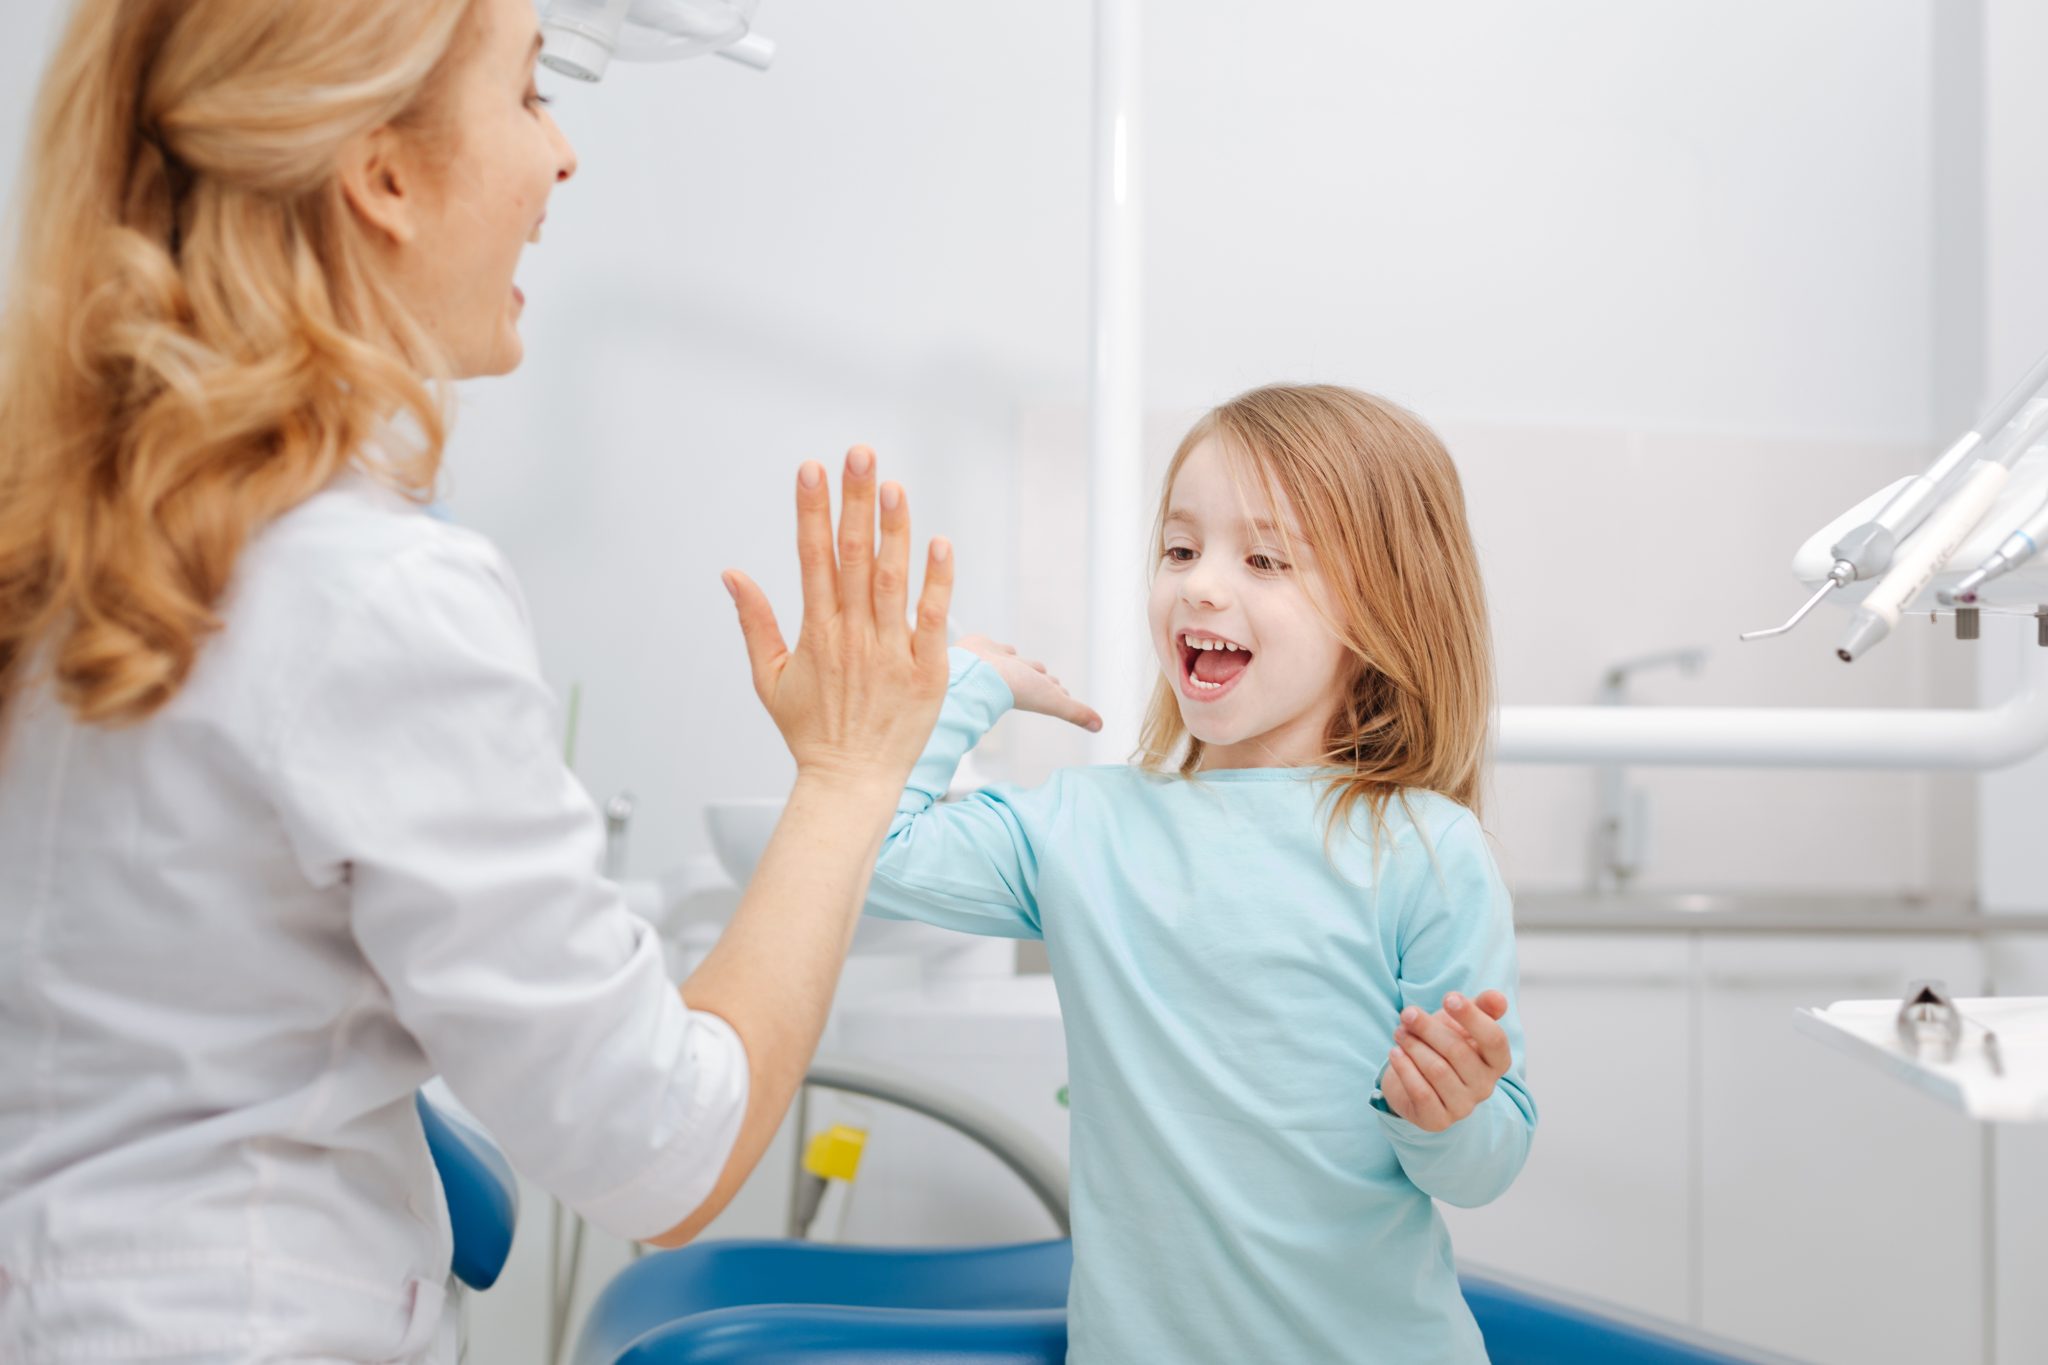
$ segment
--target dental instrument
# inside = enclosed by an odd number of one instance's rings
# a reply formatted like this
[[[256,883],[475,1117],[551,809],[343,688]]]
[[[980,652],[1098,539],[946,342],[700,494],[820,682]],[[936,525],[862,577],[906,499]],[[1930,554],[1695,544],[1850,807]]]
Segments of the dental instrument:
[[[2019,383],[1921,473],[1900,488],[1870,520],[1846,532],[1832,548],[1833,563],[1820,587],[1782,626],[1743,634],[1744,641],[1775,637],[1790,632],[1833,591],[1892,569],[1895,550],[1924,522],[1959,481],[1974,482],[1976,476],[1964,474],[1973,455],[1990,441],[1979,460],[2008,467],[2032,441],[2033,418],[2048,418],[2048,412],[2029,410],[2031,418],[2021,413],[2048,383],[2048,354],[2041,357]],[[1882,637],[1891,625],[1886,624],[1865,639],[1852,629],[1853,643],[1838,651],[1847,662]],[[1979,516],[1989,505],[1988,494]]]
[[[1959,1047],[1963,1030],[1962,1017],[1941,981],[1920,981],[1911,983],[1898,1011],[1896,1024],[1900,1043],[1909,1055],[1920,1056],[1931,1053],[1933,1060],[1947,1062],[1954,1058]]]
[[[540,60],[554,72],[585,82],[599,82],[613,58],[630,61],[670,61],[712,53],[765,72],[773,61],[776,45],[752,32],[752,22],[760,0],[552,0],[542,21],[543,49]]]
[[[2028,562],[2038,553],[2041,543],[2048,540],[2048,499],[2044,499],[2026,521],[2012,531],[1993,553],[1953,587],[1937,595],[1944,604],[1968,606],[1977,602],[1979,588]]]

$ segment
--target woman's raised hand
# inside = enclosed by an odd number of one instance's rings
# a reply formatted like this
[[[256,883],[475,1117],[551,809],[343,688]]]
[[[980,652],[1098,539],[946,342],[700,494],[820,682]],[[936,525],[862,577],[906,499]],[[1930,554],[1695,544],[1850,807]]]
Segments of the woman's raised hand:
[[[1068,721],[1092,732],[1101,731],[1103,719],[1091,708],[1071,695],[1057,677],[1051,676],[1045,663],[1021,658],[1015,647],[997,642],[985,636],[974,635],[958,640],[958,646],[974,653],[993,666],[1010,688],[1017,710],[1044,714]]]
[[[799,776],[898,791],[930,735],[947,685],[946,628],[955,568],[950,545],[943,538],[931,541],[914,630],[907,620],[911,518],[906,494],[894,482],[877,487],[875,454],[858,445],[846,456],[843,504],[835,547],[828,480],[821,464],[806,462],[798,475],[797,514],[804,606],[799,638],[793,650],[786,645],[766,596],[747,575],[729,570],[722,578],[736,603],[757,691],[797,762]],[[880,508],[880,542],[875,537],[877,504]]]

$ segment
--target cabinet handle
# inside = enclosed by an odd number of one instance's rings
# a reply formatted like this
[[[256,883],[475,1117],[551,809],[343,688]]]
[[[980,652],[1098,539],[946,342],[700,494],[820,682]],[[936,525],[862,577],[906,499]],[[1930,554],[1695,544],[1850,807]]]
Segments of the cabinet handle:
[[[1646,974],[1606,974],[1586,971],[1534,972],[1524,969],[1518,974],[1522,986],[1535,985],[1573,987],[1687,987],[1693,982],[1689,974],[1682,973]]]
[[[1704,980],[1706,985],[1750,990],[1795,988],[1805,990],[1874,992],[1877,996],[1902,995],[1911,974],[1871,974],[1846,977],[1837,974],[1815,973],[1709,973]]]

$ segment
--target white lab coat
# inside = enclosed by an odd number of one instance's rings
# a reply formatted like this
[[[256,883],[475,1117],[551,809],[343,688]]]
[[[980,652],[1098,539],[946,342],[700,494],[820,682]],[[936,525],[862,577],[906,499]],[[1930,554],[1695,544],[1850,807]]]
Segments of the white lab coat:
[[[19,697],[0,748],[0,1359],[12,1365],[92,1361],[444,1360],[450,1228],[411,1097],[437,1071],[525,1173],[604,1229],[629,1237],[662,1232],[702,1203],[729,1155],[747,1102],[746,1056],[728,1025],[682,1006],[652,932],[600,875],[602,820],[561,762],[559,728],[513,577],[489,544],[354,473],[254,538],[188,684],[160,714],[132,728],[81,728],[36,684]]]

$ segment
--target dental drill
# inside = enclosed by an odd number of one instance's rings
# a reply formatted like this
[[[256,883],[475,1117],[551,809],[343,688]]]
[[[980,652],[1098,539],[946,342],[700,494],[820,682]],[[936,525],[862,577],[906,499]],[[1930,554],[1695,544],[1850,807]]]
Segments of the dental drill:
[[[2010,476],[2012,464],[2048,429],[2048,397],[2024,400],[2013,417],[1960,478],[1952,494],[1929,514],[1917,533],[1905,542],[1884,578],[1857,607],[1836,654],[1845,662],[1852,662],[1888,635],[1907,606],[1914,601],[1986,516]]]
[[[1994,552],[1952,588],[1939,592],[1938,597],[1943,605],[1970,607],[1979,600],[1978,588],[2022,566],[2037,554],[2042,543],[2048,541],[2048,498],[2044,500],[2028,518],[2010,533]]]
[[[1781,626],[1742,635],[1743,641],[1774,637],[1793,630],[1834,590],[1891,570],[1896,549],[1929,517],[1959,480],[1984,493],[1971,459],[1989,440],[1990,446],[1976,461],[2007,469],[2032,440],[2014,429],[2030,425],[2021,414],[2048,383],[2048,355],[2043,355],[2020,382],[1922,472],[1899,489],[1870,520],[1845,533],[1830,551],[1834,561],[1820,588]],[[1897,619],[1894,610],[1891,621],[1864,638],[1857,631],[1838,653],[1850,660],[1888,632]],[[1987,495],[1976,516],[1979,520],[1990,505]],[[1992,475],[1983,474],[1983,483],[1993,482]]]

